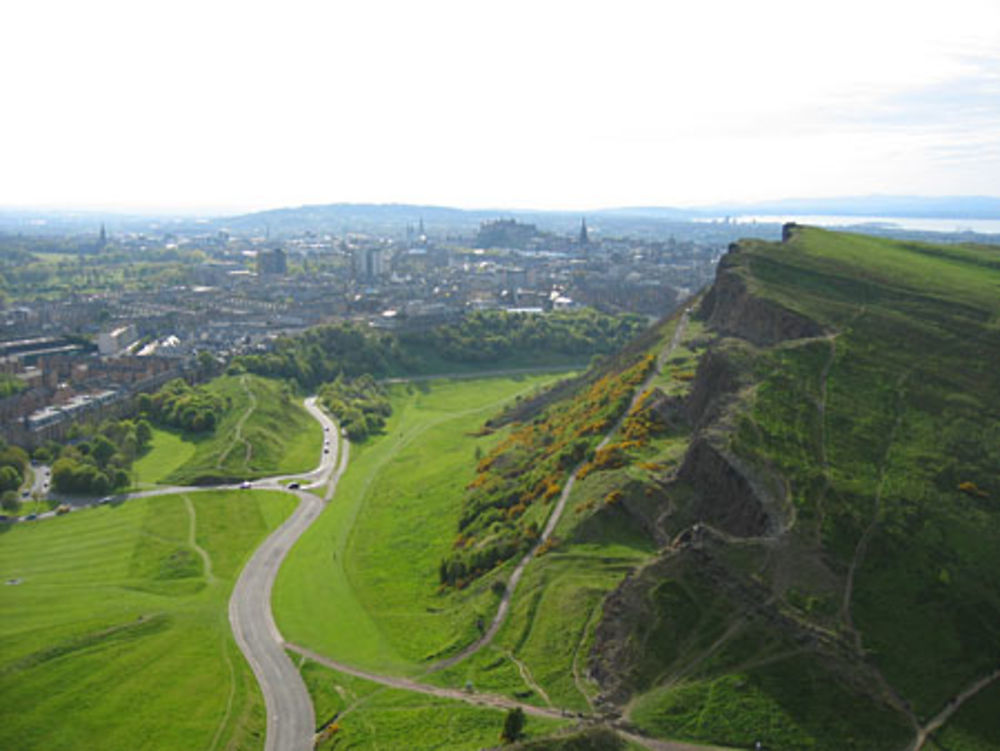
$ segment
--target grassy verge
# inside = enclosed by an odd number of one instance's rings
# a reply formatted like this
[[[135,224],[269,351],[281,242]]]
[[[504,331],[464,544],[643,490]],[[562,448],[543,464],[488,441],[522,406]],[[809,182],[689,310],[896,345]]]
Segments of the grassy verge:
[[[0,578],[11,585],[0,587],[0,675],[0,747],[24,749],[79,748],[124,749],[257,748],[262,745],[265,722],[262,699],[251,672],[229,635],[227,600],[240,568],[261,539],[290,513],[296,500],[284,493],[244,492],[195,493],[131,501],[116,507],[101,507],[41,522],[6,528],[0,546]]]

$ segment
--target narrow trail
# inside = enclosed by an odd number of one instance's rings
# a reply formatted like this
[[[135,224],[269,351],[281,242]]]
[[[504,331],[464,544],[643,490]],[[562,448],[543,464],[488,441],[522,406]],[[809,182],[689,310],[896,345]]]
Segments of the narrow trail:
[[[820,393],[816,406],[819,424],[819,451],[824,483],[817,496],[816,503],[817,522],[816,527],[816,543],[821,545],[823,525],[825,518],[825,500],[831,486],[829,462],[827,448],[827,433],[826,412],[828,397],[828,386],[829,374],[835,361],[837,352],[836,339],[839,334],[833,334],[828,338],[830,351],[829,356],[822,369],[820,376]]]
[[[590,711],[594,711],[594,705],[579,666],[579,658],[588,634],[592,632],[596,622],[602,611],[600,603],[596,603],[592,608],[574,651],[571,667],[575,686],[577,690],[583,697],[587,703]]]
[[[587,463],[585,459],[573,469],[543,530],[533,545],[517,564],[509,579],[495,616],[482,636],[454,655],[430,665],[425,673],[429,674],[449,668],[475,654],[492,642],[508,615],[513,595],[527,567],[536,556],[539,550],[551,537],[562,515],[574,487],[580,469]],[[640,398],[659,374],[663,364],[677,346],[686,330],[689,314],[685,311],[678,323],[670,342],[657,357],[657,364],[643,382],[636,387],[629,405],[608,431],[595,449],[600,450],[608,445]]]
[[[256,396],[247,384],[247,378],[244,374],[240,381],[241,385],[248,397],[249,405],[247,409],[237,422],[234,428],[233,439],[227,448],[220,454],[215,467],[221,469],[229,455],[238,443],[242,443],[245,448],[244,465],[248,470],[252,457],[252,443],[244,438],[243,429],[246,422],[255,410],[258,404]]]
[[[854,582],[857,569],[863,560],[870,541],[876,530],[881,519],[883,490],[885,485],[889,461],[896,434],[903,417],[902,405],[898,403],[896,417],[887,439],[886,449],[879,467],[872,519],[859,540],[850,564],[846,579],[840,615],[845,625],[854,636],[855,646],[859,653],[862,651],[861,635],[854,626],[851,612]],[[901,403],[901,389],[909,373],[904,373],[896,383],[897,399]]]
[[[506,655],[516,666],[521,677],[525,684],[538,694],[549,707],[554,706],[546,691],[536,682],[527,665],[517,658],[513,653],[508,651]]]
[[[965,702],[972,698],[978,693],[1000,678],[1000,667],[975,682],[949,701],[941,711],[922,726],[918,728],[916,737],[913,744],[908,751],[920,751],[928,738],[949,720],[954,713],[958,711]]]
[[[211,558],[207,552],[196,542],[196,512],[193,504],[189,496],[185,492],[182,496],[189,518],[188,541],[188,545],[196,551],[203,561],[206,583],[213,584],[216,580],[213,571]]]
[[[568,716],[563,710],[540,707],[511,699],[501,695],[474,692],[422,683],[411,679],[394,676],[388,676],[359,669],[347,664],[341,663],[299,645],[286,642],[284,647],[319,664],[345,674],[392,688],[443,698],[457,700],[470,704],[504,710],[519,707],[526,713],[534,716],[560,719]]]
[[[208,751],[215,751],[232,713],[232,708],[235,700],[236,684],[236,679],[235,670],[224,635],[221,639],[221,648],[228,671],[229,677],[229,688],[225,710],[223,715],[218,725]]]

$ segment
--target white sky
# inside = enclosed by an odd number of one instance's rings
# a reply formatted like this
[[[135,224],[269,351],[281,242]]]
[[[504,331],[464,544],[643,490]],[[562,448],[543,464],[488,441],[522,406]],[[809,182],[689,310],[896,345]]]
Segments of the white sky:
[[[342,201],[413,202],[472,207],[590,208],[629,205],[672,205],[882,193],[1000,195],[1000,0],[791,2],[695,0],[560,2],[534,0],[255,2],[128,0],[3,0],[0,7],[0,206],[232,210]]]

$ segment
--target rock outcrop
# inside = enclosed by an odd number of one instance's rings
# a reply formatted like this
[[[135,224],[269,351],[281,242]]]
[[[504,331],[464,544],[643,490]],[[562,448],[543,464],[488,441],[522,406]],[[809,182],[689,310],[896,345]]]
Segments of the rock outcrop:
[[[746,277],[747,271],[741,262],[739,243],[729,246],[729,252],[720,260],[714,285],[702,302],[700,313],[712,329],[724,336],[738,337],[759,346],[769,346],[781,341],[823,335],[824,329],[814,321],[769,299],[754,295],[749,288]]]

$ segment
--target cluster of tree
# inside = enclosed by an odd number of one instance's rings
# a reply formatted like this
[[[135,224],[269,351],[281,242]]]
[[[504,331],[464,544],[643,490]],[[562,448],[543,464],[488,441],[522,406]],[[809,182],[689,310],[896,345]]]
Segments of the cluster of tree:
[[[152,427],[146,419],[134,420],[106,420],[98,426],[80,426],[74,432],[75,438],[65,445],[51,444],[42,447],[47,459],[54,459],[52,466],[52,485],[57,491],[74,494],[103,494],[115,489],[126,487],[129,483],[129,472],[133,460],[148,447],[152,437]]]
[[[515,430],[478,462],[476,478],[467,486],[459,521],[459,533],[452,550],[439,564],[439,578],[442,584],[460,587],[530,546],[539,535],[535,522],[525,523],[524,514],[532,504],[552,502],[562,491],[569,473],[584,461],[594,458],[594,450],[603,435],[627,409],[633,392],[655,365],[655,357],[646,356],[622,370],[614,370],[589,384],[581,382],[577,393],[552,404],[537,418]]]
[[[616,351],[645,327],[644,318],[634,315],[611,316],[590,309],[540,315],[499,311],[483,311],[471,313],[458,322],[446,324],[425,331],[401,333],[377,332],[349,323],[315,327],[297,336],[277,338],[270,352],[237,357],[231,366],[234,372],[246,371],[265,376],[295,379],[304,389],[312,389],[339,376],[354,378],[366,373],[379,377],[393,373],[419,371],[428,362],[428,353],[459,363],[486,363],[505,358],[554,353],[584,357]]]
[[[182,379],[178,378],[168,382],[153,395],[142,394],[138,397],[137,404],[139,412],[158,424],[194,432],[213,432],[222,414],[225,406],[220,397],[201,387],[193,387]]]
[[[321,387],[319,393],[322,403],[337,419],[351,440],[359,441],[384,428],[385,420],[391,413],[391,406],[388,396],[369,373],[354,379],[339,377]]]
[[[16,509],[18,502],[17,491],[23,483],[29,462],[29,458],[26,452],[17,446],[7,444],[0,439],[0,495],[4,509],[9,510]]]
[[[460,362],[486,362],[514,356],[551,353],[584,357],[616,351],[641,331],[646,325],[643,317],[632,314],[613,316],[589,309],[541,314],[500,311],[477,311],[465,316],[458,322],[442,325],[423,334],[410,335],[410,341],[420,341],[447,359]]]
[[[231,367],[235,370],[241,369],[263,376],[295,379],[303,388],[311,389],[342,376],[353,378],[367,373],[378,376],[407,366],[412,363],[401,347],[397,337],[387,333],[377,334],[354,324],[342,323],[315,327],[295,337],[281,337],[276,340],[271,351],[263,354],[247,355],[235,358]]]

